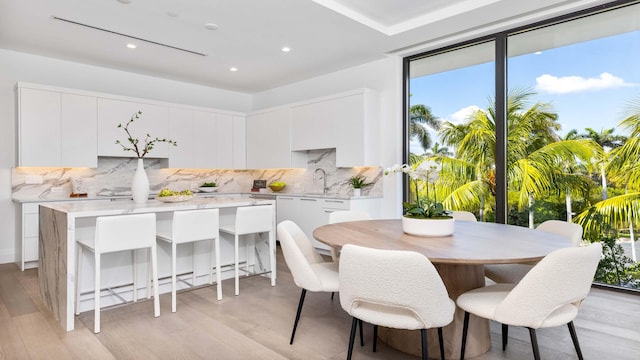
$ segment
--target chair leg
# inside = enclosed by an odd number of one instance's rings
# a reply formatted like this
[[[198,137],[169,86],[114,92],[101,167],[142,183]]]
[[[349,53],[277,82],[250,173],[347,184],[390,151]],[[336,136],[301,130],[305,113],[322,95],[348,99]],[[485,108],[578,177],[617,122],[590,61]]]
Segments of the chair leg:
[[[465,311],[463,323],[463,332],[462,336],[461,347],[460,360],[464,360],[465,349],[469,322],[469,313]]]
[[[335,300],[334,299],[335,292],[332,292],[331,295],[331,300]]]
[[[421,335],[422,355],[422,359],[424,360],[428,360],[428,351],[427,334],[427,330],[425,329],[421,329]]]
[[[353,317],[352,321],[352,325],[350,335],[349,344],[348,349],[347,360],[351,360],[352,355],[353,351],[354,342],[355,338],[356,328],[359,320],[357,318]]]
[[[574,321],[572,321],[567,324],[571,335],[572,340],[578,356],[579,360],[583,360],[583,356],[580,347],[579,343],[573,322]]]
[[[172,264],[172,288],[171,293],[172,305],[172,312],[175,313],[177,305],[176,304],[176,297],[177,277],[176,273],[177,269],[177,264],[176,266],[177,261],[176,256],[177,258],[177,245],[173,240],[171,244],[172,250],[171,258]]]
[[[137,292],[137,277],[136,250],[132,250],[132,267],[133,297],[133,302],[137,302],[138,297]]]
[[[234,243],[235,249],[234,253],[235,259],[235,295],[239,295],[239,245],[239,241],[238,237],[239,237],[236,233],[235,236],[235,245]]]
[[[196,277],[197,265],[196,246],[196,242],[192,242],[192,269],[193,269],[192,273],[191,286],[194,287],[196,286]]]
[[[441,360],[444,360],[445,358],[444,348],[443,335],[442,327],[437,328],[439,343]]]
[[[157,251],[157,247],[154,241],[150,250],[151,255],[152,273],[153,280],[154,312],[154,317],[160,317],[160,304],[159,295],[158,272]]]
[[[100,286],[101,288],[100,279],[100,265],[101,267],[100,254],[96,251],[94,257],[95,261],[94,282],[94,333],[100,333]]]
[[[82,255],[83,253],[82,246],[76,243],[76,268],[75,283],[76,289],[75,287],[76,292],[75,305],[75,315],[80,315],[80,301],[81,283],[82,261]]]
[[[531,328],[528,328],[530,335],[531,342],[533,350],[535,360],[540,360],[540,356],[538,344],[535,329]]]
[[[363,333],[363,324],[362,320],[359,320],[359,329],[360,341],[361,347],[364,346]]]
[[[276,255],[275,242],[275,236],[274,231],[271,231],[267,234],[269,234],[269,247],[270,261],[270,265],[271,269],[270,270],[271,286],[275,286],[276,285],[277,273],[276,258],[275,253]]]
[[[377,350],[377,343],[378,329],[378,325],[374,325],[373,334],[373,352],[376,352]]]
[[[215,239],[214,247],[215,253],[215,263],[217,293],[217,300],[222,300],[222,293],[221,278],[220,255],[220,238],[218,235]]]
[[[299,302],[295,319],[291,337],[290,342],[290,346],[293,342],[294,338],[297,327],[304,301],[306,293],[306,289],[302,289],[302,290]]]
[[[502,350],[505,351],[506,349],[507,344],[508,340],[508,325],[504,324],[502,324]]]

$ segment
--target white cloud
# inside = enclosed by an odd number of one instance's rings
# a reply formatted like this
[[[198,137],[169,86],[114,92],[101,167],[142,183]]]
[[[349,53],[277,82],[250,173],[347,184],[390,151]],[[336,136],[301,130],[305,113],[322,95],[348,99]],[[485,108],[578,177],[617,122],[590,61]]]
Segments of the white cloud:
[[[639,84],[627,83],[621,78],[605,72],[596,78],[586,78],[578,76],[568,76],[558,77],[547,74],[542,75],[536,78],[536,90],[553,94],[562,94],[587,91],[594,91],[611,88],[637,86]]]
[[[460,124],[466,122],[470,115],[476,111],[481,109],[478,106],[472,105],[463,108],[450,115],[447,120],[455,124]]]

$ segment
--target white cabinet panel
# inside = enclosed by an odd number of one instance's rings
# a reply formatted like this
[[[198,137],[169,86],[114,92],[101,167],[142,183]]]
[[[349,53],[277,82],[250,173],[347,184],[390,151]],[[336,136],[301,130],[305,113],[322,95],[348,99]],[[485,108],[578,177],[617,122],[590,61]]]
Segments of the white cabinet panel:
[[[60,136],[61,129],[60,114],[60,93],[57,92],[26,88],[19,88],[19,166],[60,166],[60,151],[61,147]]]
[[[286,168],[291,167],[291,158],[289,108],[284,108],[267,112],[251,115],[247,117],[246,130],[247,168],[251,169],[270,168]]]
[[[194,168],[194,112],[190,110],[175,108],[169,109],[169,128],[170,138],[176,142],[178,146],[169,146],[169,157],[168,166],[171,168]]]
[[[19,86],[19,166],[68,167],[97,167],[97,133],[96,98],[92,96],[78,95],[46,89],[38,89]]]
[[[93,96],[89,96],[61,93],[61,130],[60,134],[61,142],[60,165],[72,167],[97,167],[97,98]]]
[[[124,151],[120,145],[114,143],[119,139],[126,147],[128,142],[124,130],[117,127],[119,123],[124,127],[135,113],[142,111],[141,117],[129,126],[129,130],[132,136],[140,141],[139,147],[143,147],[145,138],[148,133],[152,139],[159,138],[166,138],[170,139],[169,134],[168,107],[144,103],[110,99],[98,98],[98,155],[102,156],[123,157],[137,157],[133,151]],[[145,157],[162,158],[168,158],[169,152],[169,147],[167,143],[155,143],[153,150]]]
[[[233,164],[233,119],[232,115],[222,114],[216,114],[216,126],[217,124],[216,136],[208,140],[215,142],[217,153],[217,167],[220,168],[230,169],[234,167]]]
[[[216,114],[207,112],[196,111],[194,117],[194,168],[218,168],[216,138],[218,129],[216,119]]]
[[[246,169],[246,118],[243,116],[233,116],[233,169]]]

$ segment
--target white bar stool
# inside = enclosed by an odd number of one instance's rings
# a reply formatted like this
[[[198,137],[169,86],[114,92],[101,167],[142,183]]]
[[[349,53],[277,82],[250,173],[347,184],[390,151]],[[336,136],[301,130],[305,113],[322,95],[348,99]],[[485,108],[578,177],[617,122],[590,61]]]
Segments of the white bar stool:
[[[219,209],[207,209],[205,210],[175,211],[173,215],[172,227],[170,233],[165,233],[159,232],[156,236],[158,240],[164,241],[170,243],[172,247],[172,312],[176,312],[176,279],[177,245],[185,243],[193,243],[193,259],[192,286],[196,285],[196,263],[195,242],[199,241],[210,240],[208,273],[209,277],[209,284],[213,283],[211,259],[215,250],[215,265],[217,288],[217,299],[221,301],[222,297],[220,265],[219,220]]]
[[[100,280],[101,254],[129,250],[134,250],[133,259],[133,302],[137,301],[137,295],[135,250],[147,248],[151,250],[151,260],[154,295],[154,317],[160,317],[160,308],[158,290],[156,238],[156,217],[155,213],[109,216],[96,218],[95,238],[77,239],[76,246],[77,259],[76,266],[76,295],[75,314],[79,316],[81,273],[82,275],[82,262],[83,248],[94,253],[94,274],[95,278],[94,287],[94,333],[100,333],[100,295],[101,291]]]
[[[262,233],[268,233],[269,239],[269,257],[271,270],[270,275],[271,281],[271,285],[275,286],[276,279],[275,248],[274,223],[274,209],[273,205],[259,205],[255,206],[238,207],[236,211],[235,224],[220,225],[220,232],[231,234],[235,236],[234,248],[235,262],[235,295],[239,295],[239,237],[243,235]],[[246,269],[248,272],[249,250],[249,244],[247,244],[247,258]]]

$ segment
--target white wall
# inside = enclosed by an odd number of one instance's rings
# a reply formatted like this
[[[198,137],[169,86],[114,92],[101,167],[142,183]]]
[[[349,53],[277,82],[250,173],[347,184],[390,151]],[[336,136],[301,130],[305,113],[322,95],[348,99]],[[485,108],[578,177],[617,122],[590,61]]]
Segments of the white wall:
[[[254,111],[303,100],[361,88],[369,88],[379,92],[381,103],[381,167],[386,168],[401,162],[402,156],[402,58],[392,56],[385,59],[350,68],[329,74],[254,94],[252,111]],[[384,197],[381,214],[385,218],[399,218],[401,214],[401,177],[397,174],[383,177],[383,189]]]
[[[0,263],[14,262],[17,242],[20,206],[13,203],[11,199],[11,168],[16,166],[16,145],[17,105],[15,87],[18,81],[30,82],[68,88],[107,93],[178,103],[243,112],[250,111],[251,95],[247,94],[127,72],[117,70],[0,49],[0,129],[0,203],[0,218],[5,226],[0,227]]]

